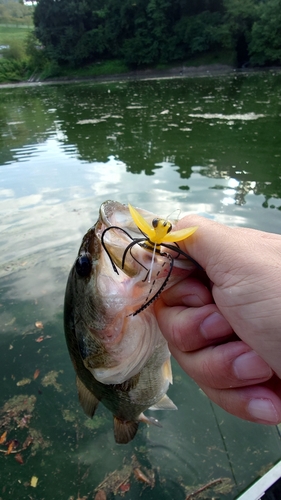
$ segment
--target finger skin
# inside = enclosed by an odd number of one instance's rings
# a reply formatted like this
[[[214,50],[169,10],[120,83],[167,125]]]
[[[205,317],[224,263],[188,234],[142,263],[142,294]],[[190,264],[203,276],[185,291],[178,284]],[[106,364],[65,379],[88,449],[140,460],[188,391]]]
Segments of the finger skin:
[[[254,353],[248,345],[241,341],[233,341],[199,350],[194,352],[186,353],[179,350],[173,346],[169,345],[172,354],[186,373],[196,381],[199,386],[207,386],[213,389],[224,389],[254,385],[267,381],[273,376],[273,372],[269,366],[258,356]],[[244,364],[248,364],[248,371],[246,366]]]
[[[280,353],[281,349],[281,309],[280,305],[281,295],[281,236],[245,228],[231,228],[198,216],[185,216],[178,224],[176,229],[197,225],[198,229],[193,235],[182,242],[183,250],[193,257],[206,271],[208,277],[213,283],[212,292],[214,301],[221,313],[229,323],[238,336],[270,364],[274,371],[281,377]]]
[[[164,336],[169,343],[181,351],[186,352],[200,349],[219,341],[225,340],[231,337],[233,333],[232,328],[219,312],[216,304],[208,304],[201,307],[193,308],[188,308],[182,305],[170,307],[165,306],[163,299],[159,299],[155,305],[156,316],[158,321],[159,326]],[[214,337],[209,338],[203,337],[204,325],[204,321],[215,313],[218,313],[218,320],[214,326]]]
[[[212,294],[208,288],[199,280],[192,277],[187,278],[182,280],[175,285],[163,292],[161,295],[164,301],[167,306],[183,305],[189,307],[199,307],[213,302],[213,298]]]
[[[215,403],[229,413],[242,419],[262,424],[271,425],[276,425],[281,422],[281,380],[270,371],[267,376],[244,381],[237,378],[232,369],[232,363],[236,360],[235,356],[251,353],[250,347],[240,341],[207,348],[189,353],[184,353],[173,346],[169,345],[172,354],[179,364],[187,374],[191,376],[208,397]]]
[[[253,422],[268,425],[276,425],[281,423],[281,400],[279,396],[280,390],[280,386],[277,392],[264,384],[245,388],[222,390],[218,390],[203,386],[201,388],[210,399],[219,406],[229,413],[242,419]]]

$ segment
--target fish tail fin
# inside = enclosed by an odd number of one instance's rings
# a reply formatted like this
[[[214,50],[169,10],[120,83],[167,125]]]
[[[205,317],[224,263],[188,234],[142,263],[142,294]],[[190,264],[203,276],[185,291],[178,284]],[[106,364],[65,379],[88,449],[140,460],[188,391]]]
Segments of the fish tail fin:
[[[79,377],[76,377],[76,385],[77,387],[79,400],[82,407],[86,415],[91,418],[93,417],[99,402],[99,401],[86,387],[80,379]]]
[[[137,432],[138,428],[139,422],[131,421],[125,421],[118,418],[114,416],[114,435],[116,443],[121,444],[126,444],[132,440],[135,436]]]

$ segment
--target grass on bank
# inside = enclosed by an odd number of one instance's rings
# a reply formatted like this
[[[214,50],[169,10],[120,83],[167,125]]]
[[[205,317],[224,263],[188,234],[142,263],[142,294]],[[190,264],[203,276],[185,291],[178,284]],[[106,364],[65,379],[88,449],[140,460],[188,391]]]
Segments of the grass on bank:
[[[24,42],[27,36],[32,30],[32,26],[28,27],[29,26],[13,26],[1,25],[0,23],[0,45],[5,45],[9,44],[10,41],[16,40],[20,42]]]
[[[131,70],[127,66],[124,62],[118,60],[109,60],[107,61],[90,64],[80,68],[66,67],[60,67],[52,63],[48,63],[39,77],[43,80],[53,78],[78,79],[88,78],[100,76],[104,75],[119,74],[125,73]]]

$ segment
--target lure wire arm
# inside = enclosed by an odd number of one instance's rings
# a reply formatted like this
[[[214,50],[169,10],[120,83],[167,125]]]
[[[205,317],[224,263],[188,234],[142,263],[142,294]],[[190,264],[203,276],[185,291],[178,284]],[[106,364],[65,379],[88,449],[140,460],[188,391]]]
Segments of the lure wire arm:
[[[182,250],[181,250],[177,244],[178,243],[174,243],[174,245],[172,245],[165,243],[161,243],[161,247],[162,246],[170,250],[175,251],[180,255],[184,256],[187,259],[193,263],[199,270],[203,270],[203,269],[198,262]]]
[[[130,251],[130,253],[133,259],[142,267],[147,271],[147,274],[143,281],[145,282],[147,278],[149,270],[140,262],[137,259],[132,253],[131,250],[134,245],[142,242],[146,240],[146,237],[138,238],[132,238],[132,236],[125,230],[124,229],[117,226],[109,226],[111,227],[105,229],[102,234],[101,237],[101,243],[109,258],[114,271],[119,275],[118,269],[113,260],[110,253],[107,248],[105,243],[104,238],[105,233],[111,229],[116,229],[120,230],[126,234],[132,241],[126,248],[123,254],[121,267],[124,269],[125,263],[125,259],[128,251]]]
[[[137,244],[145,241],[145,238],[130,238],[133,240],[126,248],[123,254],[122,263],[122,269],[124,269],[126,256],[128,251],[130,250],[130,253],[136,262],[137,262],[143,267],[146,269],[145,266],[144,266],[134,257],[133,256],[131,252],[132,247]]]
[[[159,296],[162,292],[166,286],[171,274],[173,268],[174,262],[174,258],[168,253],[164,253],[157,249],[155,249],[155,252],[164,257],[167,257],[169,261],[170,267],[169,271],[162,284],[155,294],[148,300],[149,295],[155,282],[155,280],[153,281],[152,286],[144,303],[141,307],[134,312],[128,315],[131,316],[135,316],[151,305]],[[163,266],[166,264],[164,262]]]
[[[149,274],[149,269],[147,269],[147,267],[139,261],[138,260],[133,254],[132,251],[132,247],[134,246],[131,246],[130,250],[130,254],[131,256],[134,260],[136,262],[142,267],[146,270],[146,274],[143,280],[141,281],[144,282],[146,281]]]
[[[105,251],[109,258],[113,268],[114,272],[116,272],[119,276],[119,273],[117,267],[114,262],[109,251],[108,250],[105,243],[104,238],[106,232],[112,229],[117,229],[121,231],[127,235],[131,240],[135,241],[127,231],[120,227],[116,226],[110,226],[103,231],[101,237],[101,243]]]

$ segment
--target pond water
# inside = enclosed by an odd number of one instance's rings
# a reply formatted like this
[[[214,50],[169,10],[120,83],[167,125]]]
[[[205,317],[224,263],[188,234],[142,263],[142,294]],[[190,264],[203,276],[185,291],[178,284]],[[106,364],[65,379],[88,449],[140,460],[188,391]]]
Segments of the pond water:
[[[65,344],[62,321],[65,283],[83,235],[96,221],[100,204],[107,199],[133,204],[165,217],[172,213],[199,213],[232,226],[246,226],[279,233],[281,216],[281,73],[269,72],[257,74],[234,74],[224,77],[45,85],[0,88],[0,339],[1,356],[0,436],[7,432],[0,445],[0,498],[41,499],[93,499],[98,490],[104,490],[108,498],[180,500],[197,491],[195,498],[233,499],[281,457],[281,444],[278,428],[257,425],[241,421],[211,404],[194,383],[173,363],[174,383],[168,394],[178,407],[178,412],[162,412],[159,416],[163,428],[141,426],[135,439],[126,446],[114,444],[112,415],[100,405],[93,421],[86,418],[77,400],[74,374]],[[149,485],[138,480],[132,470],[137,466],[151,480]]]

